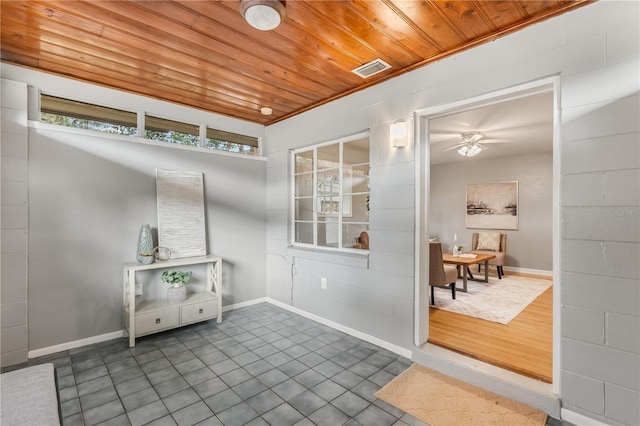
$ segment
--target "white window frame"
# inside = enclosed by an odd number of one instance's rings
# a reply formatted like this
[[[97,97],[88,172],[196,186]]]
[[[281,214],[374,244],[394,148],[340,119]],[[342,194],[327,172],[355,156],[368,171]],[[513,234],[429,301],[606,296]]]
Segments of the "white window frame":
[[[289,202],[290,206],[289,213],[289,246],[293,247],[361,254],[368,254],[369,250],[356,249],[351,247],[343,247],[343,218],[352,216],[350,212],[345,213],[343,204],[344,200],[344,144],[359,139],[365,138],[369,139],[369,130],[355,134],[289,151]],[[319,213],[318,174],[324,170],[318,170],[318,149],[329,145],[339,145],[339,160],[337,165],[339,178],[338,191],[334,197],[338,197],[341,207],[337,213]],[[311,203],[313,207],[312,220],[296,220],[296,200],[303,197],[296,197],[296,155],[300,153],[313,151],[312,188]],[[324,246],[318,245],[318,218],[328,216],[337,217],[337,247]],[[313,227],[313,243],[296,242],[296,223],[310,223]],[[361,222],[346,222],[357,225],[361,224],[369,227],[371,221]],[[370,194],[370,189],[367,193],[360,192],[354,193],[350,191],[349,195],[361,195]],[[370,165],[370,160],[369,162],[355,165]]]

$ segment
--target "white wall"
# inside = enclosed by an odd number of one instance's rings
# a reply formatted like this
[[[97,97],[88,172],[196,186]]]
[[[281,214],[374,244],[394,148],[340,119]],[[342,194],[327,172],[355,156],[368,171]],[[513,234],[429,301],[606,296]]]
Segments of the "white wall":
[[[548,272],[553,270],[552,259],[552,153],[544,154],[516,156],[482,159],[482,154],[467,161],[435,165],[431,167],[431,178],[429,234],[443,242],[443,248],[449,250],[453,243],[453,234],[457,234],[458,244],[464,244],[466,250],[470,250],[472,234],[482,230],[466,228],[466,184],[518,181],[518,230],[500,230],[507,235],[507,254],[506,267]]]
[[[267,296],[407,348],[412,347],[414,222],[414,148],[399,150],[388,147],[388,125],[396,119],[409,117],[413,110],[459,101],[553,75],[560,75],[561,193],[560,259],[561,323],[561,366],[560,389],[564,411],[614,424],[640,424],[638,409],[640,382],[640,274],[637,261],[640,254],[639,135],[639,2],[600,1],[428,66],[267,128],[269,165],[268,175]],[[287,245],[287,150],[359,131],[371,127],[371,254],[368,263],[360,259],[291,249]],[[329,290],[320,291],[320,277],[329,275]]]
[[[264,158],[196,151],[159,142],[143,141],[37,123],[28,129],[28,304],[28,350],[34,351],[108,334],[122,330],[122,263],[134,261],[140,225],[147,223],[157,229],[155,168],[204,172],[204,178],[208,252],[223,257],[223,306],[265,297],[266,163]],[[3,65],[3,76],[18,79],[47,93],[73,98],[79,93],[94,95],[92,102],[107,105],[125,105],[128,110],[145,111],[174,119],[202,122],[227,130],[260,137],[264,133],[261,126],[107,89],[15,67]],[[204,269],[199,277],[194,267],[194,280],[203,279]],[[19,101],[27,103],[26,90]],[[23,118],[26,129],[26,112]]]

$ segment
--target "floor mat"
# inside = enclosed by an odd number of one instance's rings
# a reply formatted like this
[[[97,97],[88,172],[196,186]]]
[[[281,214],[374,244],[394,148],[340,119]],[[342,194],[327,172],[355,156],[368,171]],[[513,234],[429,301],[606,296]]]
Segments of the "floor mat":
[[[493,425],[534,426],[542,426],[546,424],[547,414],[518,402],[514,401],[419,365],[414,364],[404,372],[377,392],[377,397],[416,417],[432,426]]]

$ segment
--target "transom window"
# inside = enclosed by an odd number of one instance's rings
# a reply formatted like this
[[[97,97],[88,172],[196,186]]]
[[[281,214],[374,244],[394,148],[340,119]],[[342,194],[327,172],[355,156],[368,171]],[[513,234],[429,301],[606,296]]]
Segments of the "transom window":
[[[70,127],[92,130],[106,133],[130,136],[142,135],[148,139],[201,148],[209,150],[216,150],[251,155],[260,155],[258,138],[234,133],[190,123],[186,123],[165,118],[151,116],[143,113],[145,125],[143,129],[138,130],[138,113],[127,111],[46,95],[42,94],[41,98],[40,119],[43,122]]]
[[[292,161],[291,180],[292,184],[291,241],[293,245],[353,250],[363,248],[357,240],[362,232],[369,230],[369,137],[367,132],[347,138],[298,150],[292,152]]]
[[[137,136],[137,114],[135,113],[81,102],[45,95],[41,95],[41,121],[48,123],[72,127],[98,131],[106,133],[130,136]]]

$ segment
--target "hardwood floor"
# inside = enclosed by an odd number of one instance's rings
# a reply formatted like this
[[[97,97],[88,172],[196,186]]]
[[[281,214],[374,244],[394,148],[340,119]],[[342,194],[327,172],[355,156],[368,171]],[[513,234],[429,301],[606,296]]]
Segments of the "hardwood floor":
[[[552,382],[552,301],[553,287],[549,287],[514,319],[506,325],[433,308],[430,308],[429,327],[429,342],[480,360],[548,383]]]

